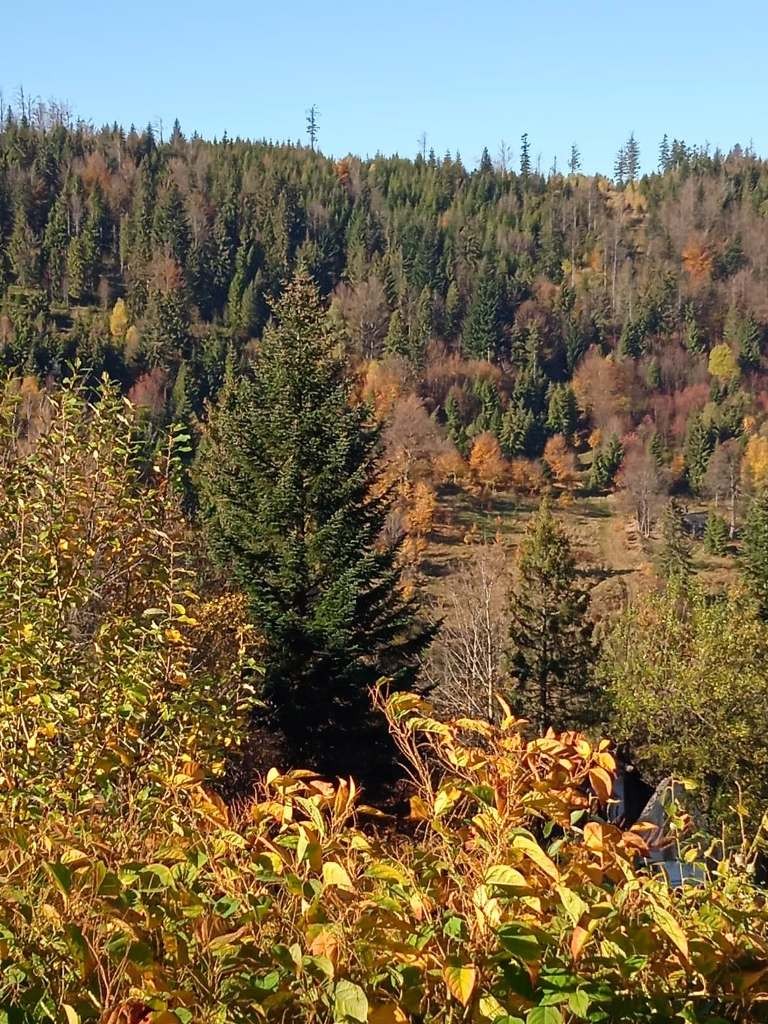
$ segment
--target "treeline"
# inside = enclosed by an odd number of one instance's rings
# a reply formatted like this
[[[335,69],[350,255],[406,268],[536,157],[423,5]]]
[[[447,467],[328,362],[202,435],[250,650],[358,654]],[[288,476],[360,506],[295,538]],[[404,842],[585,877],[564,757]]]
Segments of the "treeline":
[[[222,384],[224,365],[261,336],[272,303],[298,266],[308,272],[329,297],[352,364],[395,357],[406,367],[412,387],[460,453],[468,456],[479,434],[491,432],[505,459],[540,459],[550,438],[561,436],[566,449],[595,451],[590,487],[610,487],[619,464],[618,443],[651,455],[670,485],[699,489],[715,445],[761,427],[768,248],[763,230],[768,198],[768,164],[738,147],[727,155],[664,140],[657,173],[638,178],[639,152],[633,137],[620,149],[613,178],[582,175],[575,147],[567,174],[534,170],[525,136],[518,170],[485,154],[474,170],[452,155],[330,159],[309,146],[185,137],[178,122],[165,142],[150,129],[92,128],[51,108],[19,111],[8,110],[0,132],[0,347],[4,366],[39,376],[60,375],[73,358],[120,381],[158,419],[200,416]]]

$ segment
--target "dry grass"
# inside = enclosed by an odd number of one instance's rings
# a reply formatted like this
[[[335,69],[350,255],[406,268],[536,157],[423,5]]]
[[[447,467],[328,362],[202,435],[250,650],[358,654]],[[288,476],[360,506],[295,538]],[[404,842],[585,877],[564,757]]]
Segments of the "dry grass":
[[[657,530],[650,540],[645,540],[619,510],[614,496],[576,497],[568,505],[555,500],[552,508],[569,533],[577,560],[592,589],[592,606],[597,619],[612,617],[638,594],[654,586],[657,581],[655,566],[661,540]],[[437,596],[448,586],[457,566],[467,558],[473,545],[498,540],[507,548],[511,559],[538,504],[537,499],[502,491],[480,497],[458,488],[446,487],[441,490],[435,529],[430,539],[422,564],[427,590]],[[736,577],[736,545],[723,559],[709,555],[699,539],[692,542],[693,568],[706,589],[715,591],[727,588]],[[706,506],[691,503],[689,512],[706,512]]]

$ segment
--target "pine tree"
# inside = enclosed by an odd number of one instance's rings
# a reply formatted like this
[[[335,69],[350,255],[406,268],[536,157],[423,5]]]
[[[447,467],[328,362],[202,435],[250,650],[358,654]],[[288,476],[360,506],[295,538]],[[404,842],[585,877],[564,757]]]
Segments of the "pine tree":
[[[746,372],[759,370],[761,363],[761,332],[754,318],[750,312],[743,320],[740,326],[738,339],[739,347],[739,360],[742,370]]]
[[[691,352],[698,353],[704,351],[705,345],[697,322],[694,305],[690,302],[686,304],[684,312],[684,329],[683,338],[686,348]]]
[[[623,448],[617,435],[613,434],[606,445],[594,453],[589,479],[589,489],[593,491],[605,490],[611,486],[619,469],[624,456]]]
[[[466,456],[469,449],[469,441],[466,427],[462,419],[458,401],[453,393],[449,392],[445,405],[446,431],[449,438],[461,454]]]
[[[43,241],[43,248],[46,260],[48,282],[51,295],[57,298],[65,298],[64,281],[67,259],[68,236],[67,217],[67,205],[66,194],[62,191],[52,208],[46,226]]]
[[[768,489],[764,488],[754,498],[749,508],[743,533],[743,544],[741,554],[741,571],[749,590],[757,602],[762,620],[768,620]]]
[[[645,346],[645,324],[642,319],[627,319],[623,325],[620,340],[620,351],[622,355],[637,359],[643,355]]]
[[[583,727],[595,721],[597,711],[593,669],[596,651],[593,639],[593,624],[588,617],[589,594],[578,582],[576,565],[567,536],[544,503],[521,543],[518,565],[519,579],[512,596],[511,606],[513,651],[510,662],[511,672],[517,684],[515,704],[520,713],[532,720],[540,733],[551,727],[557,730]]]
[[[711,510],[707,517],[704,538],[704,544],[706,549],[710,554],[721,557],[725,555],[727,551],[729,532],[728,525],[723,517]]]
[[[638,178],[640,165],[640,153],[638,144],[632,132],[624,148],[626,173],[626,181],[633,182]]]
[[[531,171],[530,149],[527,131],[521,137],[520,173],[525,182],[530,177]]]
[[[701,415],[697,415],[693,420],[689,429],[685,452],[685,463],[688,482],[693,492],[698,494],[701,489],[704,479],[714,448],[716,439],[711,425],[705,423]]]
[[[500,433],[502,417],[501,400],[495,383],[485,378],[477,378],[474,383],[473,390],[480,403],[481,409],[473,424],[473,432],[475,436],[486,431],[491,432],[498,438]]]
[[[529,454],[533,446],[532,439],[535,428],[535,418],[533,412],[518,401],[510,404],[503,416],[500,433],[500,440],[503,452],[509,459]]]
[[[690,576],[692,571],[690,542],[686,532],[682,510],[675,500],[671,499],[667,505],[662,518],[662,547],[659,557],[659,567],[666,580],[671,582],[684,583]]]
[[[395,550],[378,544],[390,504],[386,497],[372,497],[372,486],[378,478],[378,435],[363,407],[351,403],[352,389],[337,355],[341,341],[330,325],[312,280],[300,274],[289,284],[264,335],[257,356],[244,375],[229,375],[201,462],[201,509],[213,555],[247,596],[253,621],[264,645],[264,699],[270,724],[280,730],[295,761],[329,773],[373,776],[391,767],[392,749],[385,723],[371,705],[370,687],[386,676],[394,689],[410,686],[416,674],[416,658],[431,634],[416,624],[414,605],[401,596]]]
[[[426,286],[421,291],[417,305],[413,324],[410,332],[409,345],[409,352],[411,360],[417,365],[422,365],[427,346],[432,336],[434,324],[434,302],[430,288]]]
[[[581,167],[581,157],[579,149],[575,142],[571,147],[571,152],[569,162],[569,170],[571,175],[576,175]]]
[[[658,431],[654,431],[651,437],[648,445],[648,449],[655,461],[658,468],[661,469],[666,461],[666,454],[663,437]]]
[[[553,434],[562,434],[566,439],[570,439],[575,431],[578,419],[578,404],[572,388],[568,385],[554,385],[550,388],[547,418],[547,428]]]
[[[405,357],[409,354],[410,348],[408,333],[401,313],[399,309],[395,309],[390,318],[387,332],[384,342],[384,352],[388,355],[396,355]]]
[[[499,289],[496,275],[485,267],[480,274],[470,306],[463,327],[463,349],[470,358],[491,360],[497,355],[499,347]]]
[[[185,357],[188,353],[190,338],[190,315],[187,297],[184,288],[179,287],[166,290],[156,289],[152,291],[142,332],[142,356],[149,367],[166,367],[174,363],[180,356]]]
[[[455,338],[459,331],[461,318],[461,296],[456,282],[452,280],[448,288],[445,301],[444,324],[445,335],[449,339]]]
[[[155,210],[153,233],[156,246],[170,255],[180,267],[185,268],[190,248],[190,230],[183,198],[176,183],[172,181],[161,197]]]
[[[670,168],[670,148],[667,134],[665,133],[662,139],[659,150],[659,160],[658,164],[660,172],[664,173]]]

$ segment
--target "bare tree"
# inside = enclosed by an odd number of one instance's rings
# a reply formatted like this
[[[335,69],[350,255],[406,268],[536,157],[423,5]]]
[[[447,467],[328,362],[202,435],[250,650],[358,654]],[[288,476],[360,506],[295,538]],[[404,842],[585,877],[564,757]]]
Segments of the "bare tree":
[[[716,509],[721,500],[725,502],[729,515],[729,535],[731,540],[735,537],[737,504],[742,491],[741,475],[742,447],[738,439],[731,439],[717,446],[710,460],[704,482],[705,492],[714,499]]]
[[[492,720],[499,709],[493,697],[499,692],[504,680],[502,661],[509,633],[508,591],[509,587],[505,551],[499,543],[492,543],[475,547],[470,557],[453,576],[449,592],[439,601],[437,611],[443,617],[441,628],[425,659],[424,677],[434,687],[433,699],[437,708],[447,714]]]
[[[654,523],[663,504],[663,499],[666,489],[654,456],[640,444],[637,443],[627,448],[620,475],[620,499],[626,510],[634,518],[639,534],[645,538],[649,538]]]
[[[374,276],[355,284],[340,283],[333,297],[344,321],[352,350],[366,359],[374,359],[380,356],[388,325],[389,313],[384,286],[380,280]]]

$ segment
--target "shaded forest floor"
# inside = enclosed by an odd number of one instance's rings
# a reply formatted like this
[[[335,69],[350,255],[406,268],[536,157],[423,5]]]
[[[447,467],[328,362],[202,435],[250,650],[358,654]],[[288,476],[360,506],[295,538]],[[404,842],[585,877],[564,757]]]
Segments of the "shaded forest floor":
[[[576,497],[566,504],[554,500],[552,508],[567,530],[577,562],[591,589],[593,613],[598,620],[613,617],[637,594],[654,586],[657,580],[657,558],[662,543],[658,525],[650,539],[642,538],[633,524],[618,507],[615,495]],[[437,597],[450,586],[451,577],[476,544],[499,542],[506,548],[511,562],[529,521],[538,507],[538,499],[521,497],[511,492],[500,491],[486,496],[478,496],[456,487],[445,487],[440,492],[436,524],[421,564],[428,591]],[[691,537],[692,565],[697,578],[707,590],[716,591],[726,588],[736,580],[737,543],[731,544],[726,557],[714,557],[706,551],[702,540]],[[687,513],[706,519],[706,505],[691,501],[685,508]]]

